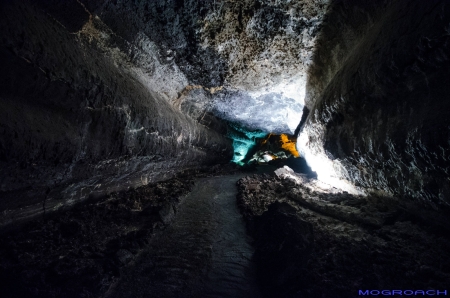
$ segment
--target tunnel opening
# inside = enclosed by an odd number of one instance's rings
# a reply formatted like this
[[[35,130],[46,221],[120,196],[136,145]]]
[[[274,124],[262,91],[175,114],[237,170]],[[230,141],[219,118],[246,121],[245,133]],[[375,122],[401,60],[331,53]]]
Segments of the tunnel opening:
[[[241,166],[245,164],[246,157],[254,151],[259,139],[261,139],[267,136],[267,133],[261,130],[257,131],[251,130],[242,125],[243,124],[229,122],[227,135],[233,142],[233,146],[234,152],[233,157],[231,161]]]
[[[267,133],[263,131],[252,131],[241,124],[229,122],[227,136],[233,140],[233,145],[234,153],[232,162],[244,168],[248,168],[260,166],[269,166],[277,168],[285,166],[289,167],[297,173],[305,174],[311,178],[317,178],[317,173],[313,171],[306,161],[297,150],[297,139],[295,135],[285,134],[279,134]]]

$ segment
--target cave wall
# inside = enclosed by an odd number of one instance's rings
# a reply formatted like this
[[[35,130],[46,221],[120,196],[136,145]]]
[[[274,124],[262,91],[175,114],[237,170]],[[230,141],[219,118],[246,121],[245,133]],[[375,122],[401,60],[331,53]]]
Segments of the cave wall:
[[[3,70],[1,75],[0,112],[1,207],[4,215],[2,223],[70,205],[84,198],[169,177],[178,169],[231,159],[231,141],[223,137],[226,132],[226,123],[219,118],[231,121],[246,121],[247,128],[292,132],[301,113],[306,69],[310,62],[315,40],[328,0],[307,0],[296,2],[266,0],[224,1],[168,0],[142,1],[41,0],[37,1],[1,1],[0,47]]]
[[[255,0],[233,1],[211,0],[202,1],[192,0],[178,1],[166,0],[144,1],[97,1],[87,0],[81,1],[90,12],[96,15],[112,30],[124,39],[116,44],[120,47],[128,48],[127,44],[138,45],[144,40],[150,42],[155,49],[154,55],[163,61],[169,61],[179,69],[178,75],[184,79],[172,80],[170,75],[153,89],[173,104],[179,106],[202,119],[205,111],[230,121],[243,123],[250,129],[260,129],[282,133],[293,132],[301,115],[306,81],[306,70],[310,63],[316,39],[329,0],[280,1],[276,0]],[[131,55],[132,60],[146,73],[153,73],[153,66],[133,51]],[[203,91],[201,103],[196,95]]]
[[[0,212],[0,224],[6,224],[71,205],[84,199],[172,177],[176,173],[184,169],[230,161],[232,154],[231,141],[220,132],[200,124],[161,95],[165,90],[176,94],[188,83],[175,64],[152,54],[154,43],[144,38],[131,45],[77,1],[2,1],[0,9],[0,62],[2,69],[0,76]]]
[[[315,39],[329,0],[308,0],[296,1],[262,0],[229,1],[215,0],[198,1],[194,0],[176,1],[165,0],[145,1],[103,1],[87,0],[82,1],[87,9],[98,16],[115,32],[129,42],[133,42],[138,35],[145,35],[161,48],[161,55],[174,59],[192,84],[209,88],[225,85],[242,90],[254,90],[278,84],[282,79],[291,79],[297,75],[303,76],[310,62]]]
[[[324,19],[323,28],[317,43],[317,48],[309,74],[306,104],[311,111],[302,133],[302,150],[305,154],[321,156],[327,169],[336,177],[363,188],[401,196],[421,205],[437,209],[450,207],[450,183],[449,179],[450,153],[450,101],[448,97],[448,87],[450,83],[450,4],[446,1],[359,1],[341,0],[333,2]]]

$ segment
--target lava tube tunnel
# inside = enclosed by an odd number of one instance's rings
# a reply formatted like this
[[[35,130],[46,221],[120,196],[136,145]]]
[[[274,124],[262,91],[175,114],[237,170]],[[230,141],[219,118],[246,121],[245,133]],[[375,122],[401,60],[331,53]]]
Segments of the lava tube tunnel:
[[[2,297],[49,298],[253,297],[346,298],[366,296],[445,296],[450,294],[450,1],[265,0],[95,0],[5,0],[0,2],[0,292]]]

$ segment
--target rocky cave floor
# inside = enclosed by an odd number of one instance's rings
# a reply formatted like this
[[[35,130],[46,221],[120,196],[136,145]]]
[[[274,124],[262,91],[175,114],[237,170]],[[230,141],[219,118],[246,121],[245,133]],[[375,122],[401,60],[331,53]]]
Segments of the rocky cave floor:
[[[378,195],[354,196],[347,193],[325,193],[315,188],[305,175],[296,174],[303,184],[274,173],[268,174],[251,174],[239,180],[237,202],[246,222],[249,234],[253,237],[255,250],[254,259],[257,266],[258,278],[268,297],[357,297],[359,289],[446,289],[450,283],[450,236],[444,223],[438,220],[428,221],[429,215],[400,204],[396,200]],[[176,216],[177,209],[183,198],[192,189],[196,178],[221,175],[237,170],[231,167],[224,170],[214,167],[204,172],[183,172],[175,178],[80,204],[70,210],[57,213],[26,224],[17,230],[3,231],[0,248],[0,291],[3,297],[102,297],[120,277],[127,265],[138,257],[156,233],[162,233]]]
[[[260,279],[270,297],[358,297],[358,290],[409,289],[416,290],[439,289],[447,289],[450,284],[450,236],[447,226],[442,222],[437,225],[438,217],[430,220],[431,214],[424,210],[416,210],[398,203],[395,199],[373,194],[366,197],[351,195],[347,193],[325,193],[317,189],[305,175],[294,174],[296,179],[287,178],[281,171],[280,175],[254,175],[245,177],[238,181],[238,204],[245,218],[248,230],[255,240],[255,257]]]
[[[231,166],[225,167],[217,165],[204,170],[186,170],[172,179],[117,193],[113,193],[103,198],[84,202],[67,211],[62,211],[28,223],[13,230],[5,231],[1,234],[0,253],[0,292],[2,297],[100,297],[120,278],[122,268],[137,258],[155,234],[163,231],[171,223],[184,196],[192,189],[195,179],[226,174],[235,172],[236,168]]]

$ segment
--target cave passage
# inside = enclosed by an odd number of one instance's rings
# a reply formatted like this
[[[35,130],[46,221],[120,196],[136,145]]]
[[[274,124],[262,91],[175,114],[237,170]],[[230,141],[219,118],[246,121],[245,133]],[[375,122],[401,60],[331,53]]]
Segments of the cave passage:
[[[113,297],[262,297],[256,282],[255,266],[252,261],[254,250],[251,244],[251,239],[246,232],[244,220],[236,204],[236,181],[246,175],[236,174],[217,177],[199,179],[178,210],[173,223],[159,235],[154,237],[149,245],[141,255],[130,267],[126,269]]]
[[[360,296],[358,290],[408,289],[449,291],[450,279],[450,42],[450,1],[398,0],[368,1],[346,0],[155,0],[147,1],[125,0],[25,0],[0,2],[0,252],[0,296],[42,298],[143,297],[264,297],[347,298]]]

